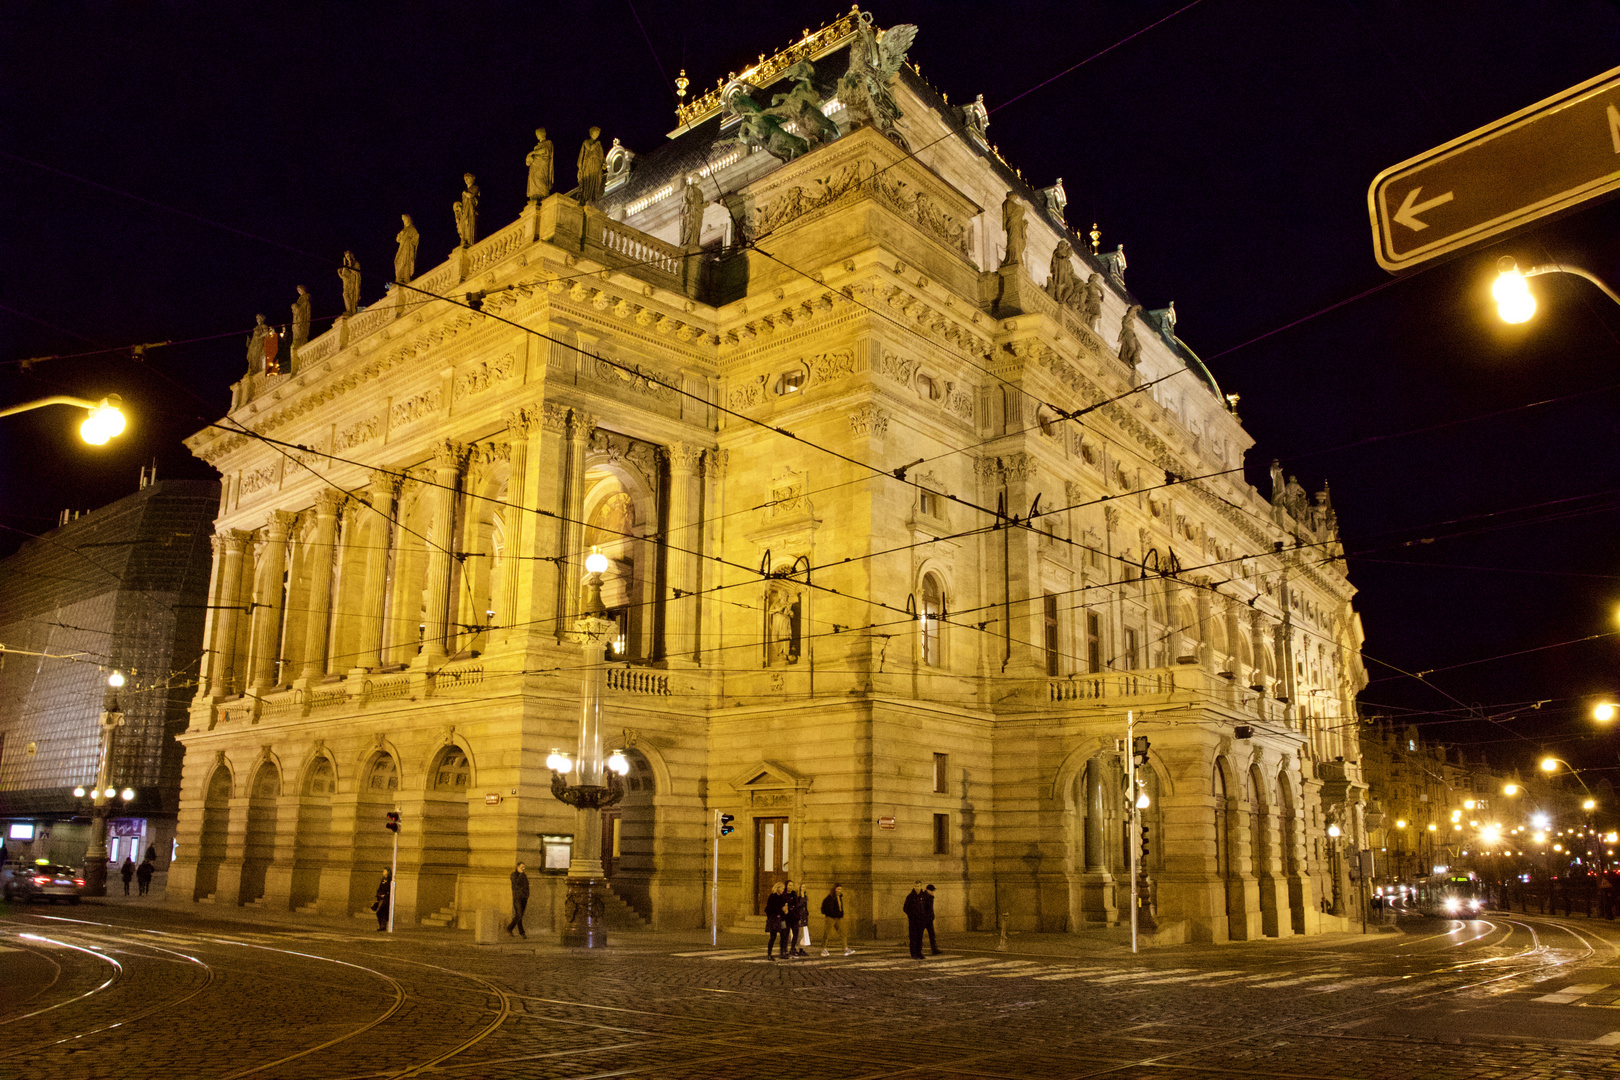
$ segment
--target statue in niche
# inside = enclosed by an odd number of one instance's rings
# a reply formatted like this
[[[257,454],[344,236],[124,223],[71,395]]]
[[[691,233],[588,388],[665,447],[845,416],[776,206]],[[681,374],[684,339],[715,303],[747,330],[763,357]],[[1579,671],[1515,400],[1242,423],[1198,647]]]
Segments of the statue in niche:
[[[1068,306],[1075,298],[1078,281],[1072,262],[1073,249],[1066,240],[1060,240],[1054,250],[1050,264],[1046,291],[1059,305]]]
[[[1006,238],[1006,249],[1001,265],[1003,267],[1021,265],[1027,238],[1026,212],[1022,202],[1017,199],[1013,192],[1009,191],[1002,205],[1003,222]]]
[[[1105,293],[1100,274],[1093,272],[1083,287],[1083,295],[1081,300],[1082,320],[1091,331],[1100,333],[1100,329]]]
[[[767,593],[766,607],[765,650],[767,666],[780,666],[796,664],[799,658],[800,603],[798,597],[786,589],[774,588]]]
[[[476,242],[478,205],[481,193],[475,182],[475,176],[469,172],[464,174],[464,191],[453,206],[457,232],[463,247],[470,247]]]
[[[265,315],[257,314],[256,323],[247,340],[247,354],[249,373],[271,375],[279,374],[279,367],[276,361],[279,343],[275,329],[265,323]]]
[[[402,230],[396,236],[397,250],[394,262],[394,282],[399,283],[408,283],[414,276],[415,263],[419,244],[419,231],[415,228],[411,214],[402,214]]]
[[[546,129],[538,128],[534,130],[537,142],[525,159],[528,167],[527,196],[530,202],[537,202],[551,195],[554,182],[554,145],[546,136]]]
[[[1127,309],[1122,320],[1118,348],[1119,359],[1133,370],[1139,365],[1141,354],[1141,345],[1135,329],[1135,320],[1142,310],[1140,305],[1132,304]]]
[[[308,341],[312,322],[311,297],[306,287],[300,284],[296,287],[298,295],[291,307],[292,317],[292,337],[291,348],[294,353]]]
[[[346,251],[338,271],[342,284],[342,293],[345,316],[353,316],[358,312],[361,282],[361,267],[352,251]]]
[[[684,188],[680,234],[680,246],[688,250],[700,247],[704,215],[707,204],[700,186],[695,177],[688,177]]]
[[[599,138],[601,130],[598,126],[592,126],[589,130],[589,138],[582,144],[577,161],[577,199],[582,206],[591,206],[601,199],[605,190],[604,166],[605,152]]]
[[[837,99],[844,104],[852,128],[868,124],[886,133],[902,114],[887,86],[905,62],[907,52],[917,36],[918,28],[915,24],[900,24],[879,33],[874,30],[869,13],[861,13],[857,18],[855,35],[850,47],[848,70],[838,83]]]

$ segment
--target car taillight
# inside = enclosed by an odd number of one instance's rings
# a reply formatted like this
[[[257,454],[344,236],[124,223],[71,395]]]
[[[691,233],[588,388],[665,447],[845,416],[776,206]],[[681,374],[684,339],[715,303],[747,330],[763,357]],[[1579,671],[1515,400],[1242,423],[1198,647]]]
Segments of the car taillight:
[[[79,887],[83,887],[85,885],[85,881],[82,879],[78,879],[74,879],[74,884]]]
[[[36,876],[32,879],[34,884],[43,886],[50,883],[51,878],[47,876]]]

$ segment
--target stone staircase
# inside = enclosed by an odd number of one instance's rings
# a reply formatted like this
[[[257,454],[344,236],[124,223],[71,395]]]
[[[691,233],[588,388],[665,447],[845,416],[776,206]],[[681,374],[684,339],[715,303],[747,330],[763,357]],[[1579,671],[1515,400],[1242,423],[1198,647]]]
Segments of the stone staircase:
[[[612,891],[610,884],[603,899],[604,907],[603,921],[610,930],[627,931],[647,931],[651,929],[648,921],[627,902]]]
[[[421,917],[420,924],[424,926],[439,928],[446,928],[455,923],[457,916],[456,906],[452,903],[431,914]]]

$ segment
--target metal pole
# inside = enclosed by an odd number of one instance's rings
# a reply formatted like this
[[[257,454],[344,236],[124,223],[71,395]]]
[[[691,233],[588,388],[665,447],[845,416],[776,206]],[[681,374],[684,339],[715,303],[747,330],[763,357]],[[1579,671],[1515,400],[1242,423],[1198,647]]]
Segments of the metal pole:
[[[719,812],[717,809],[714,813],[714,828],[710,838],[714,845],[714,884],[710,888],[710,946],[718,946],[719,942]]]
[[[397,871],[399,831],[395,830],[393,836],[393,851],[389,885],[389,914],[387,932],[391,934],[394,928],[395,898],[397,886]]]
[[[1139,950],[1138,937],[1139,884],[1138,875],[1138,854],[1139,836],[1134,743],[1134,711],[1127,710],[1127,784],[1128,818],[1130,825],[1128,838],[1129,856],[1131,910],[1130,915],[1132,953],[1136,954]]]

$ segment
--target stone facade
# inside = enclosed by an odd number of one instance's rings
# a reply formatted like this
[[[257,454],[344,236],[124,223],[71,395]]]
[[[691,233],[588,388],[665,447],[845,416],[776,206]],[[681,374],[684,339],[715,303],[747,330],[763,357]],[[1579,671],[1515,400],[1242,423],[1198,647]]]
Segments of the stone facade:
[[[573,748],[583,679],[573,627],[587,552],[610,557],[602,595],[617,624],[603,723],[633,763],[626,799],[603,826],[614,893],[657,927],[706,926],[711,859],[718,841],[720,923],[759,926],[759,897],[776,875],[845,888],[859,933],[900,933],[900,899],[917,878],[936,884],[941,926],[1058,931],[1128,919],[1121,753],[1127,709],[1150,740],[1149,863],[1161,920],[1208,941],[1317,931],[1326,812],[1351,814],[1362,796],[1355,751],[1360,631],[1326,502],[1263,498],[1242,480],[1249,435],[1169,319],[1144,324],[1134,366],[1115,351],[1130,304],[1120,258],[1100,260],[982,139],[960,133],[957,112],[908,67],[890,85],[901,116],[888,133],[859,126],[790,162],[734,145],[723,93],[657,149],[636,156],[593,208],[559,193],[304,346],[289,373],[237,383],[230,424],[197,434],[189,445],[225,477],[204,669],[189,728],[175,902],[255,903],[343,914],[364,908],[387,856],[386,808],[402,809],[398,916],[410,921],[503,906],[510,866],[597,830],[551,796],[546,754]],[[1062,239],[1106,282],[1097,329],[1036,282]],[[1003,267],[1000,207],[1009,190],[1030,207],[1025,257]],[[716,192],[696,246],[679,248],[685,176]],[[817,76],[831,86],[849,38],[818,31]],[[531,911],[559,902],[561,880],[541,873]],[[715,840],[716,812],[737,815],[737,833]]]

